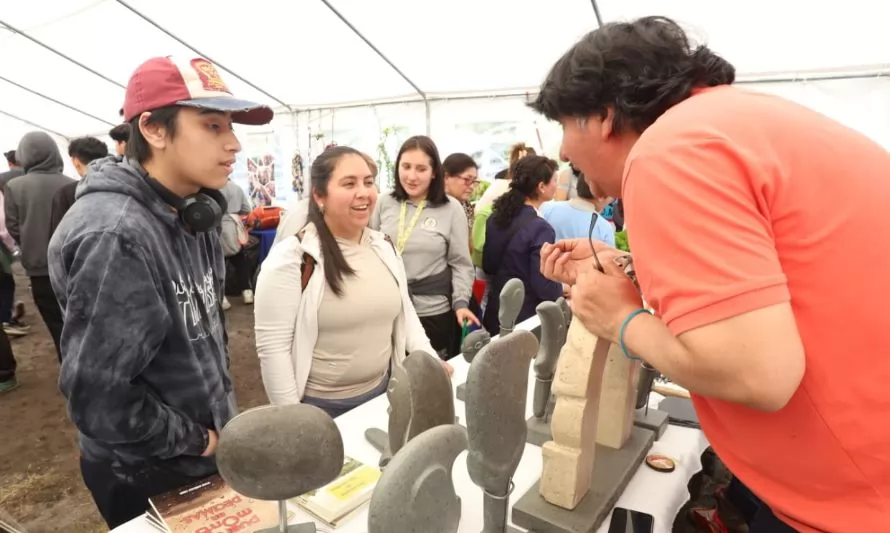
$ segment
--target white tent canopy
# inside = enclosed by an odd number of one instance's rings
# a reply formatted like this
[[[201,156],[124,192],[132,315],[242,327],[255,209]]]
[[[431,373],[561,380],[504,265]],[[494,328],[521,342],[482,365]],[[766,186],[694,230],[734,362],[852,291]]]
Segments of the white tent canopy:
[[[365,122],[372,107],[379,127],[381,104],[396,101],[400,107],[384,113],[402,115],[399,123],[417,133],[444,131],[459,111],[453,104],[469,96],[515,95],[510,113],[522,113],[521,120],[531,120],[521,104],[525,93],[535,90],[551,65],[579,37],[597,26],[594,4],[605,22],[647,15],[665,15],[681,22],[736,66],[741,79],[778,77],[788,84],[813,78],[855,77],[858,83],[843,89],[844,97],[832,99],[834,111],[855,122],[854,113],[870,123],[860,126],[890,145],[886,80],[877,78],[890,67],[890,33],[885,31],[887,8],[875,0],[768,0],[729,3],[704,0],[582,0],[454,0],[438,3],[397,0],[33,0],[1,3],[0,12],[0,149],[13,148],[23,133],[39,127],[63,138],[107,132],[119,119],[126,81],[137,64],[150,57],[163,55],[204,56],[217,63],[234,94],[267,103],[279,110],[276,129],[289,131],[290,143],[306,128],[335,130],[333,114],[342,129],[342,121]],[[486,114],[492,100],[475,101],[476,113]],[[840,109],[865,103],[882,106],[868,111]],[[772,90],[794,97],[802,90],[775,86]],[[406,102],[452,102],[447,108]],[[336,111],[310,113],[305,110],[322,108]]]

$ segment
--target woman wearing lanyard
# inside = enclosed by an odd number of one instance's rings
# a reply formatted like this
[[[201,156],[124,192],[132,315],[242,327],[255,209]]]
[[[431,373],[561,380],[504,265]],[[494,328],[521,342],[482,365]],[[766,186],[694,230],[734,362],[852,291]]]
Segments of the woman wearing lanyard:
[[[387,234],[396,243],[396,251],[401,255],[408,280],[409,292],[420,320],[433,347],[442,359],[447,359],[459,352],[460,326],[466,322],[479,325],[479,320],[468,308],[474,277],[474,270],[469,253],[468,223],[464,210],[458,201],[448,197],[445,191],[444,175],[438,151],[433,141],[427,136],[416,136],[407,140],[401,147],[395,162],[398,175],[393,192],[389,195],[380,197],[370,226]]]

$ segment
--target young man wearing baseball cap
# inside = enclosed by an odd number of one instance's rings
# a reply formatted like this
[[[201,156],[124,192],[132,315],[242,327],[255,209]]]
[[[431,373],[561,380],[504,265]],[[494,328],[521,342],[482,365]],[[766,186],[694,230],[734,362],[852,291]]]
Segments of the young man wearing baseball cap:
[[[217,433],[236,413],[222,310],[224,264],[217,231],[226,204],[218,190],[225,185],[240,147],[231,124],[268,124],[274,115],[270,107],[234,98],[210,61],[199,59],[154,58],[142,64],[133,74],[125,91],[124,118],[132,128],[123,161],[112,156],[93,163],[77,192],[77,199],[54,233],[48,254],[52,284],[65,313],[60,388],[67,398],[70,417],[80,431],[81,473],[103,518],[111,529],[145,512],[149,498],[215,473]]]

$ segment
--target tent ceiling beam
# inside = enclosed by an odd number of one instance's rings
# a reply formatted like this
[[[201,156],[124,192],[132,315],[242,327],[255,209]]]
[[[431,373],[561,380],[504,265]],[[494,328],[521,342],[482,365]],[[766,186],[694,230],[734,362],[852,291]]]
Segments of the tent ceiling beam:
[[[144,14],[130,5],[125,0],[116,0],[117,3],[145,21],[166,35],[192,51],[199,56],[208,60],[212,63],[228,72],[236,78],[279,104],[288,110],[293,111],[292,107],[289,104],[266,91],[209,56],[203,53]]]
[[[110,126],[116,126],[117,124],[108,121],[61,101],[20,84],[1,75],[0,76],[0,80],[10,84],[34,95],[49,101],[73,111],[90,118],[109,125]]]
[[[29,125],[52,134],[62,138],[67,141],[71,139],[67,136],[54,130],[33,122],[13,114],[0,109],[0,114],[1,114],[18,121]]]
[[[603,21],[600,10],[598,5],[597,0],[591,0],[591,4],[595,15],[598,27],[603,27]]]
[[[426,123],[426,134],[430,135],[430,122],[431,112],[429,100],[425,92],[415,83],[385,55],[366,37],[343,15],[327,0],[321,0],[324,5],[348,27],[395,72],[407,83],[412,87],[421,98],[425,105]]]
[[[78,61],[22,31],[0,19],[0,26],[4,27],[11,32],[27,39],[41,47],[70,62],[98,77],[125,90],[125,86]]]

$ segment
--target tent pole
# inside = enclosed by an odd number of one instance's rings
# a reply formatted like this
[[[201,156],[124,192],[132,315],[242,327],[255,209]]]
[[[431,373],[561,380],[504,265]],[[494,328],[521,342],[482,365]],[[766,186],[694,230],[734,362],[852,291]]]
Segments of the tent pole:
[[[0,75],[0,80],[10,84],[39,97],[88,117],[111,126],[116,126],[117,124],[113,123],[56,99],[27,87]]]
[[[98,77],[125,90],[125,86],[76,60],[20,30],[0,19],[0,26],[4,27],[14,34],[20,35],[41,47],[70,62]]]
[[[2,110],[0,110],[0,114],[4,115],[18,121],[55,135],[64,139],[67,141],[71,141],[69,137],[58,132],[15,115]]]
[[[225,66],[199,51],[195,48],[150,18],[131,6],[123,0],[115,0],[119,4],[179,43],[188,48],[198,55],[206,59],[217,66],[224,69],[233,76],[249,86],[273,100],[285,108],[292,112],[294,112],[290,105],[279,99],[269,93]]]
[[[370,48],[385,62],[406,82],[413,88],[422,99],[425,107],[426,129],[426,133],[429,137],[431,130],[431,112],[429,99],[424,91],[420,88],[366,37],[343,15],[327,0],[321,0],[323,4],[357,35]]]
[[[603,21],[597,1],[598,0],[591,0],[591,4],[597,21],[598,27],[603,27]]]

